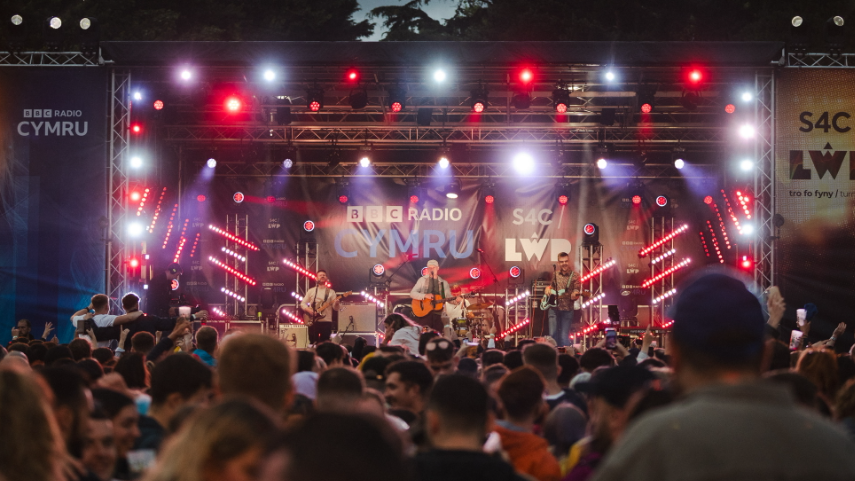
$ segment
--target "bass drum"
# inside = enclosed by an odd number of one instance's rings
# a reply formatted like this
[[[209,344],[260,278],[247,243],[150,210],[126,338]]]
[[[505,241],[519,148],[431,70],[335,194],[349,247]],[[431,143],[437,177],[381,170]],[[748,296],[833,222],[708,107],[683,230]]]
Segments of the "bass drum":
[[[414,319],[414,317],[411,304],[409,303],[406,304],[403,303],[395,305],[392,311],[394,313],[400,314],[412,320]]]

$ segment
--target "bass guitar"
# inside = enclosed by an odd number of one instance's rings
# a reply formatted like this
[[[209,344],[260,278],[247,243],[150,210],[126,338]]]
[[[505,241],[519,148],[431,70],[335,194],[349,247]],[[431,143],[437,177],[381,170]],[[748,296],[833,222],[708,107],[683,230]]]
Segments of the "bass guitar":
[[[565,289],[561,289],[557,291],[557,293],[553,290],[552,294],[544,294],[541,303],[541,310],[545,310],[551,307],[557,307],[558,303],[558,297],[563,295],[567,292]],[[579,292],[581,297],[590,297],[593,295],[591,291],[583,290]]]
[[[338,300],[352,295],[352,291],[348,291],[337,295],[329,299],[323,304],[315,310],[315,314],[313,315],[309,313],[304,313],[303,317],[306,325],[311,326],[316,321],[323,321],[326,317],[326,311]]]
[[[412,299],[412,310],[415,317],[422,318],[434,311],[440,311],[443,307],[445,302],[453,301],[459,297],[464,298],[475,296],[475,293],[471,293],[447,298],[443,298],[438,294],[433,297],[429,297],[422,300]]]

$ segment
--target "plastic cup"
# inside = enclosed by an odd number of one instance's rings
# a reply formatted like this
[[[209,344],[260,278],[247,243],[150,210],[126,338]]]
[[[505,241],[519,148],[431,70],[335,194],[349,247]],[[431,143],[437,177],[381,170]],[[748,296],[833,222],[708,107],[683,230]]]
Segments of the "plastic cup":
[[[178,308],[179,316],[184,317],[189,317],[191,314],[191,307],[189,306],[181,306]]]

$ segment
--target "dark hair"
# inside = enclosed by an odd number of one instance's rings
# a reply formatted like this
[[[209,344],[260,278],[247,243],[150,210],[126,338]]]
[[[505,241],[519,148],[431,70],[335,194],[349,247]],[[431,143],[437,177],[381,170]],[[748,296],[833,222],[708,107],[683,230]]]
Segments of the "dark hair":
[[[400,346],[381,345],[377,350],[385,354],[398,354],[403,355],[405,352],[404,348]]]
[[[136,405],[135,404],[134,400],[126,395],[110,389],[98,388],[100,389],[93,389],[92,392],[93,398],[100,407],[102,409],[112,418],[118,415],[122,410],[128,406]]]
[[[503,378],[498,390],[498,394],[505,411],[511,419],[523,419],[533,414],[543,403],[543,395],[545,388],[545,382],[541,374],[531,366],[524,366],[514,370]]]
[[[84,377],[90,385],[102,377],[103,377],[104,373],[103,369],[100,363],[94,359],[88,358],[77,362],[77,367],[84,375]]]
[[[185,354],[174,354],[157,363],[151,373],[151,388],[149,392],[152,398],[152,405],[162,405],[170,394],[178,393],[183,400],[189,399],[202,388],[211,388],[213,375],[210,368],[195,358]]]
[[[486,388],[475,380],[467,376],[453,374],[440,377],[434,386],[428,400],[427,409],[438,414],[444,430],[464,434],[478,434],[481,438],[485,434],[488,411],[488,396]]]
[[[297,351],[297,367],[296,372],[300,372],[311,371],[314,369],[316,356],[315,352],[306,350]]]
[[[419,386],[421,396],[427,396],[433,384],[433,376],[430,370],[423,362],[415,361],[400,361],[390,364],[386,369],[386,379],[393,373],[397,373],[403,383]]]
[[[45,365],[50,366],[56,361],[63,358],[72,359],[72,355],[70,350],[67,345],[61,345],[49,348],[45,356]]]
[[[790,352],[788,345],[775,339],[772,343],[772,353],[771,360],[768,371],[773,371],[781,369],[789,369],[790,365]]]
[[[344,359],[344,352],[339,345],[328,341],[323,341],[315,347],[315,352],[317,356],[323,359],[325,363],[329,366],[335,361],[340,361]]]
[[[215,328],[208,326],[203,326],[196,332],[195,339],[197,348],[213,355],[218,343],[218,333]]]
[[[386,368],[393,362],[388,357],[380,356],[372,356],[363,363],[361,367],[362,372],[367,384],[382,389],[382,385],[375,385],[375,383],[385,383],[385,374]]]
[[[147,368],[145,363],[145,359],[141,353],[131,352],[123,355],[117,362],[113,371],[119,373],[123,378],[128,388],[135,389],[143,389],[147,388]]]
[[[73,340],[69,343],[69,347],[72,357],[75,361],[79,361],[91,357],[92,349],[91,343],[86,339],[78,338]]]
[[[838,354],[837,357],[839,385],[843,387],[849,379],[855,378],[855,361],[849,356],[845,354]],[[32,351],[32,345],[31,347],[31,353]]]
[[[590,348],[581,357],[579,361],[581,368],[588,372],[592,372],[599,367],[604,366],[612,367],[615,363],[615,360],[611,353],[604,349],[600,348]]]
[[[351,351],[351,356],[355,359],[361,361],[365,354],[364,350],[367,345],[367,340],[361,336],[357,336],[354,341]]]
[[[638,366],[648,369],[657,368],[664,368],[668,366],[662,361],[658,359],[654,358],[648,358],[638,363]]]
[[[393,313],[385,318],[383,322],[385,326],[387,324],[391,327],[396,331],[404,327],[413,326],[419,326],[413,321],[404,315],[397,313]]]
[[[524,364],[532,367],[539,371],[546,379],[557,379],[558,373],[558,352],[550,345],[541,343],[527,346],[523,351]]]
[[[478,366],[477,362],[473,359],[467,357],[462,359],[458,362],[457,371],[460,374],[468,376],[474,379],[477,375],[478,370]]]
[[[104,294],[97,294],[91,297],[91,304],[93,308],[96,312],[107,306],[109,302],[108,296]]]
[[[29,357],[30,346],[24,342],[15,342],[9,345],[8,351],[16,351],[21,352]]]
[[[137,306],[140,300],[139,296],[133,293],[129,293],[124,296],[121,301],[123,307],[126,311]]]
[[[819,388],[810,380],[801,374],[791,371],[787,369],[769,372],[765,374],[765,378],[770,381],[787,386],[793,396],[798,403],[811,409],[818,409],[818,398]]]
[[[16,322],[16,326],[17,328],[17,324],[23,321],[27,326],[31,328],[31,323],[28,319],[24,318],[17,320]]]
[[[104,347],[105,348],[99,348],[93,349],[92,354],[92,358],[96,359],[103,366],[109,363],[114,359],[114,355],[113,351],[108,348]]]
[[[509,370],[513,370],[523,365],[522,351],[514,350],[506,353],[502,362]]]
[[[563,257],[568,257],[569,259],[570,255],[566,252],[560,252],[557,257],[559,259]]]
[[[561,370],[556,381],[561,385],[567,385],[579,371],[580,367],[579,361],[573,356],[569,354],[564,353],[562,354],[558,354],[557,360]]]
[[[502,363],[505,356],[504,352],[500,350],[496,349],[491,349],[486,351],[482,355],[482,368],[486,368],[494,364],[498,364]]]
[[[43,361],[45,360],[48,349],[43,343],[37,343],[29,346],[29,351],[28,355],[29,361],[31,365],[38,361]]]
[[[508,368],[503,364],[496,364],[490,366],[483,371],[483,382],[488,385],[503,378],[506,374],[510,372]]]
[[[155,342],[155,337],[150,333],[145,331],[141,331],[134,334],[131,338],[131,347],[134,352],[143,354],[147,354],[154,348]]]
[[[538,343],[533,339],[521,339],[517,344],[516,348],[521,352],[525,350],[527,346],[532,345]]]
[[[675,398],[674,394],[669,389],[649,389],[633,408],[629,418],[631,421],[643,414],[654,409],[666,406],[672,403]]]
[[[69,432],[73,433],[67,444],[68,449],[70,454],[79,458],[82,451],[83,441],[81,437],[83,420],[80,414],[88,410],[88,402],[85,392],[85,383],[83,378],[76,369],[63,367],[50,367],[37,371],[45,380],[53,393],[55,405],[61,407],[66,407],[74,414]]]
[[[320,398],[325,396],[344,397],[350,396],[357,397],[362,395],[364,388],[364,382],[358,371],[349,368],[340,367],[325,370],[319,377],[317,383],[317,397]]]
[[[420,356],[425,356],[425,348],[428,342],[432,339],[441,336],[435,331],[431,330],[426,332],[425,332],[420,335],[419,340],[418,352]]]

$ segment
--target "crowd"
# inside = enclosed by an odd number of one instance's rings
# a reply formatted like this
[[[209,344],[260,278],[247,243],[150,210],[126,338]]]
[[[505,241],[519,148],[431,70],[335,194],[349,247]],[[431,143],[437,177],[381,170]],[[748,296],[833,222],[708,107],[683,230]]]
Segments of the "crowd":
[[[835,354],[834,345],[847,326],[842,323],[828,340],[799,342],[793,350],[779,339],[785,303],[776,289],[770,290],[766,308],[740,281],[723,274],[705,274],[683,287],[672,308],[673,327],[662,349],[650,331],[626,345],[558,348],[550,339],[528,339],[505,349],[484,349],[422,329],[400,314],[386,319],[384,341],[374,347],[361,337],[351,346],[334,339],[298,351],[276,338],[256,333],[219,331],[207,326],[195,329],[183,316],[168,323],[173,329],[158,336],[141,329],[130,335],[134,322],[167,323],[146,319],[131,303],[129,313],[111,318],[103,296],[93,296],[93,305],[74,314],[79,334],[67,345],[48,338],[53,325],[38,340],[25,319],[16,324],[12,341],[0,354],[0,481],[141,480],[153,481],[396,480],[430,481],[517,480],[851,480],[855,479],[855,364],[850,353]],[[118,348],[109,348],[86,319],[105,329],[117,326]],[[809,337],[810,320],[801,329]]]

